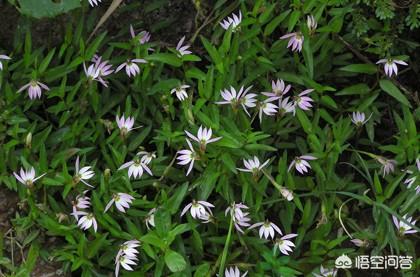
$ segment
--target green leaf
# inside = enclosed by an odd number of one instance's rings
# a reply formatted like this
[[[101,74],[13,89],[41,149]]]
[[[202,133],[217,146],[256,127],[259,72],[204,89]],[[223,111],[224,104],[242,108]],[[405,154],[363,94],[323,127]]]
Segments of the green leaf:
[[[157,54],[152,54],[146,57],[145,59],[148,61],[155,61],[165,63],[173,66],[178,67],[182,65],[182,61],[174,54],[170,53],[155,53]]]
[[[380,81],[380,85],[381,89],[387,93],[401,103],[409,107],[412,107],[407,99],[401,92],[390,80],[383,79],[381,80]]]
[[[356,73],[374,74],[378,71],[377,66],[376,66],[372,64],[352,64],[340,68],[339,70]]]
[[[169,249],[166,253],[164,258],[165,260],[166,265],[167,265],[171,272],[178,272],[183,271],[186,267],[186,263],[184,258],[178,253],[174,251],[170,250]]]
[[[282,21],[288,16],[291,11],[290,9],[285,11],[276,17],[267,24],[264,30],[264,36],[269,36]]]
[[[58,1],[48,0],[18,0],[20,8],[21,13],[35,18],[52,17],[60,14],[65,13],[76,8],[81,7],[80,0],[62,0]]]

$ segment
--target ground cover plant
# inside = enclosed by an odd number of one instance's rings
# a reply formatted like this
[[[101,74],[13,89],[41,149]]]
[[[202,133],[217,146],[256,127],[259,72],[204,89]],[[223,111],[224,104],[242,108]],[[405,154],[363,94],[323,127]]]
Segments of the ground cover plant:
[[[420,267],[418,226],[420,185],[419,178],[420,165],[418,124],[420,116],[418,92],[420,71],[419,33],[420,3],[416,1],[329,1],[325,0],[291,1],[117,1],[96,0],[54,1],[11,0],[0,2],[4,27],[0,32],[0,204],[0,276],[15,276],[149,276],[418,276]],[[374,269],[372,257],[397,257],[398,266]],[[368,258],[370,269],[353,264],[361,256]],[[345,269],[337,263],[340,256],[354,262]]]

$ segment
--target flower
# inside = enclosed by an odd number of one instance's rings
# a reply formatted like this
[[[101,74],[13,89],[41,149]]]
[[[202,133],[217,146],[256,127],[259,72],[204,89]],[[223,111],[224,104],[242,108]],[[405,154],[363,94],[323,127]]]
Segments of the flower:
[[[235,228],[241,233],[244,233],[241,227],[247,227],[251,225],[248,223],[251,219],[248,217],[249,213],[241,211],[243,210],[241,209],[247,209],[249,208],[245,205],[241,203],[237,204],[234,201],[225,211],[225,217],[229,212],[231,216],[234,223]]]
[[[286,114],[284,113],[293,112],[294,114],[295,110],[295,107],[293,102],[288,102],[289,98],[290,97],[287,97],[283,99],[279,99],[279,113],[282,115]]]
[[[276,240],[275,244],[283,254],[288,255],[293,252],[292,247],[295,247],[295,244],[289,240],[289,239],[293,238],[297,236],[297,234],[292,233],[287,235],[286,235]],[[289,251],[290,253],[288,253]]]
[[[195,219],[199,218],[208,213],[212,214],[211,209],[212,208],[214,208],[214,205],[206,201],[204,201],[198,200],[200,201],[193,200],[192,202],[185,206],[181,213],[181,217],[189,210],[192,217]]]
[[[100,5],[98,4],[101,3],[102,0],[88,0],[89,4],[93,7]]]
[[[113,203],[115,203],[116,208],[120,211],[124,213],[125,213],[125,208],[129,209],[130,205],[135,198],[132,196],[128,194],[124,193],[115,193],[112,198],[109,202],[105,208],[104,213],[110,208]]]
[[[286,86],[285,85],[284,81],[282,80],[277,79],[277,81],[272,80],[272,92],[263,92],[261,93],[269,97],[270,97],[270,101],[272,100],[276,100],[280,98],[285,94],[291,89],[291,85],[290,84]]]
[[[120,248],[116,256],[115,261],[116,266],[115,271],[115,275],[118,276],[120,267],[121,266],[125,269],[129,271],[133,271],[132,265],[137,265],[137,259],[138,261],[137,254],[139,253],[137,249],[136,248],[140,246],[140,242],[136,240],[131,240],[129,241],[124,242],[126,243],[121,244]]]
[[[284,187],[281,187],[280,190],[280,192],[284,198],[288,201],[292,201],[294,197],[293,194],[293,192]]]
[[[172,94],[175,93],[177,98],[181,101],[182,101],[188,98],[188,93],[187,95],[186,89],[190,87],[189,85],[181,85],[176,88],[172,89],[170,93]]]
[[[303,110],[310,110],[310,109],[312,106],[313,105],[309,102],[313,102],[313,99],[308,96],[304,96],[306,95],[313,91],[313,89],[306,89],[298,95],[299,96],[294,97],[294,106],[298,106]]]
[[[2,60],[9,60],[12,59],[8,56],[6,55],[0,55],[0,71],[3,70],[3,65],[1,61]]]
[[[399,221],[397,217],[393,215],[392,217],[393,219],[394,224],[396,227],[400,235],[410,234],[418,232],[416,231],[418,230],[410,230],[413,228],[404,222],[405,221],[414,226],[417,220],[412,220],[412,217],[408,217],[407,219],[407,214],[403,216],[403,217],[404,221],[401,220]]]
[[[18,91],[18,93],[19,93],[28,88],[28,94],[30,99],[32,100],[37,98],[41,99],[42,89],[49,91],[49,87],[42,83],[36,80],[31,80],[29,83],[21,87]]]
[[[79,157],[78,155],[76,160],[75,167],[75,174],[73,178],[75,184],[77,184],[81,181],[82,182],[86,185],[90,187],[93,187],[85,181],[91,179],[94,175],[95,174],[94,171],[90,170],[91,168],[91,166],[82,167],[79,171]]]
[[[382,166],[381,169],[383,176],[385,176],[394,171],[395,169],[396,161],[394,160],[384,158],[386,157],[377,156],[376,159]]]
[[[199,158],[198,157],[195,151],[192,146],[190,141],[187,138],[186,140],[190,150],[186,149],[181,150],[176,153],[179,155],[176,160],[179,160],[178,165],[185,165],[189,163],[190,164],[188,168],[186,176],[188,176],[192,169],[194,164],[194,161]]]
[[[140,162],[141,162],[147,165],[152,161],[152,159],[156,158],[156,156],[155,152],[151,152],[141,151],[136,154],[141,157]]]
[[[268,116],[272,116],[276,114],[277,112],[278,107],[274,104],[268,102],[272,100],[272,99],[269,98],[263,102],[260,102],[259,107],[259,114],[260,124],[262,121],[262,117],[263,113],[267,115]]]
[[[116,121],[117,125],[121,132],[121,135],[125,137],[128,133],[134,129],[138,128],[140,127],[133,128],[135,119],[133,118],[135,117],[127,117],[126,119],[124,113],[121,117],[121,119],[117,114],[116,117]]]
[[[365,119],[365,114],[362,112],[360,112],[356,111],[358,112],[354,112],[353,111],[351,120],[356,126],[360,127],[362,126],[369,120],[372,115],[372,113],[369,117],[369,118]]]
[[[150,176],[153,176],[153,174],[149,167],[146,165],[149,163],[144,162],[145,160],[141,158],[139,160],[140,155],[140,151],[133,160],[123,164],[118,170],[123,170],[121,169],[129,168],[128,171],[128,176],[130,179],[132,175],[135,178],[141,178],[142,175],[145,170]]]
[[[182,57],[184,55],[192,54],[192,52],[186,49],[190,48],[190,45],[187,45],[183,46],[184,40],[185,40],[185,36],[183,36],[179,41],[176,47],[176,49],[178,52],[178,57]]]
[[[254,175],[258,174],[262,169],[263,168],[268,164],[269,160],[267,160],[262,164],[261,165],[259,160],[255,155],[252,160],[252,158],[247,160],[245,159],[243,160],[245,168],[245,169],[240,168],[236,168],[240,171],[245,172],[250,172]]]
[[[221,139],[222,137],[211,138],[212,136],[212,130],[211,128],[207,129],[205,126],[204,128],[200,125],[199,130],[198,128],[197,136],[192,135],[191,133],[185,130],[184,130],[188,137],[197,142],[200,144],[200,148],[203,152],[206,148],[206,145],[209,143],[215,142]]]
[[[242,16],[241,11],[239,11],[238,16],[236,14],[232,13],[232,17],[228,17],[221,22],[219,23],[222,27],[223,29],[228,30],[232,25],[232,32],[235,32],[239,30],[240,28],[239,26],[242,20]]]
[[[415,175],[414,172],[410,170],[406,170],[407,173],[410,174],[414,174],[409,178],[407,178],[404,182],[404,184],[406,184],[408,189],[410,189],[417,179],[418,175],[420,171],[420,158],[417,158],[416,161],[417,172]],[[420,185],[417,185],[415,189],[416,190],[416,194],[420,194]]]
[[[258,95],[254,94],[255,93],[247,94],[252,87],[252,86],[249,87],[244,90],[244,89],[243,85],[240,89],[238,93],[237,93],[235,89],[231,86],[229,92],[228,88],[221,91],[221,95],[224,100],[225,101],[220,101],[215,103],[218,104],[230,104],[235,111],[239,105],[243,105],[242,106],[247,115],[250,116],[246,108],[247,107],[255,107],[257,99],[254,98]]]
[[[37,177],[35,177],[35,170],[32,166],[30,169],[25,171],[22,167],[20,170],[20,175],[19,175],[15,172],[13,172],[14,175],[17,180],[24,185],[30,188],[31,187],[33,186],[34,182],[43,177],[43,176],[47,174],[45,173]]]
[[[397,60],[389,58],[387,59],[381,59],[375,64],[384,64],[384,70],[386,75],[390,77],[394,74],[397,76],[398,72],[398,69],[397,64],[403,65],[407,66],[408,64],[405,62],[401,60]]]
[[[275,224],[267,220],[264,222],[255,223],[248,228],[251,229],[260,226],[259,233],[260,238],[265,237],[265,239],[268,239],[268,237],[271,237],[273,240],[275,236],[275,232],[276,232],[281,235],[282,235],[282,233],[279,227]]]
[[[237,266],[233,267],[227,268],[225,270],[224,277],[245,277],[247,275],[248,271],[241,275],[241,272],[239,270]]]
[[[303,156],[296,157],[289,166],[288,171],[294,166],[295,166],[295,169],[302,174],[303,174],[308,172],[308,168],[311,168],[310,163],[309,165],[308,160],[316,160],[317,158],[310,155],[301,155]]]
[[[79,218],[77,220],[78,221],[77,225],[83,230],[86,230],[93,226],[95,232],[97,232],[97,222],[93,214],[94,213],[90,213],[83,211],[77,211],[72,213],[72,214],[75,218]],[[77,217],[81,216],[80,218]]]
[[[73,209],[73,214],[76,220],[78,220],[78,215],[75,213],[79,210],[84,209],[88,209],[91,205],[90,199],[87,195],[86,197],[85,195],[87,191],[84,191],[83,194],[79,194],[76,198],[75,201],[72,201]]]
[[[368,243],[366,240],[354,239],[353,239],[349,241],[353,242],[352,243],[358,247],[365,247],[369,244]]]
[[[137,63],[147,63],[147,61],[143,59],[134,59],[130,60],[126,60],[128,61],[118,66],[115,72],[118,72],[125,67],[126,73],[128,76],[129,77],[133,76],[133,77],[140,73],[140,69]]]
[[[315,273],[313,273],[314,276],[319,277],[335,277],[337,274],[337,269],[332,269],[324,268],[321,264],[320,269],[320,275]]]
[[[145,221],[147,229],[150,229],[150,226],[155,227],[154,217],[156,210],[156,208],[152,208],[149,212],[145,219]]]
[[[315,32],[315,31],[317,27],[317,22],[313,15],[308,15],[307,18],[307,26],[309,30],[310,34],[316,33]]]
[[[102,61],[102,57],[97,55],[93,55],[95,56],[92,59],[93,64],[92,64],[86,69],[85,63],[84,65],[83,63],[85,73],[89,80],[94,80],[99,82],[106,87],[108,86],[107,83],[102,77],[106,77],[114,72],[114,70],[112,70],[112,65],[109,64],[109,61]]]
[[[130,25],[130,33],[132,38],[134,38],[138,37],[139,41],[140,44],[144,44],[148,42],[150,42],[149,41],[151,37],[150,33],[146,31],[142,31],[138,34],[136,35],[134,31],[134,29],[132,25]]]
[[[289,41],[287,47],[288,49],[291,45],[292,47],[292,51],[294,51],[301,52],[304,40],[304,37],[302,33],[300,32],[293,32],[295,33],[290,33],[282,36],[280,39],[289,39]]]

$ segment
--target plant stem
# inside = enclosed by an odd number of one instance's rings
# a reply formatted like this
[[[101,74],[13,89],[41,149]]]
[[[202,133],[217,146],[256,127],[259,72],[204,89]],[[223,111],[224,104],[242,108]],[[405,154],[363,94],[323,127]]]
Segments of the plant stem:
[[[223,271],[225,267],[225,264],[227,256],[229,245],[231,237],[233,225],[233,222],[232,215],[230,221],[229,229],[223,252],[219,269],[219,277],[225,276],[223,275]]]

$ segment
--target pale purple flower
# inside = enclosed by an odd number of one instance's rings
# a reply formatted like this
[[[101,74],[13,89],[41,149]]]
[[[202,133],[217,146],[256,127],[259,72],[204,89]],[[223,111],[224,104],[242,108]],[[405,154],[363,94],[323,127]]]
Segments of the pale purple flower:
[[[304,37],[302,33],[300,32],[293,32],[295,33],[290,33],[282,36],[280,39],[289,39],[288,46],[287,44],[287,48],[291,47],[292,51],[294,51],[301,52],[304,40]]]
[[[94,176],[95,172],[91,170],[91,166],[81,167],[83,168],[79,169],[79,156],[77,156],[75,166],[75,174],[73,178],[74,181],[76,185],[77,184],[81,181],[82,182],[86,185],[90,187],[93,187],[85,181],[90,179]]]
[[[152,208],[148,213],[148,214],[145,219],[145,221],[147,229],[148,229],[152,228],[149,226],[155,227],[155,222],[154,217],[155,219],[155,213],[157,209],[156,208]]]
[[[93,214],[94,213],[90,213],[83,211],[77,211],[72,213],[73,216],[78,218],[78,222],[77,224],[82,230],[86,230],[93,226],[95,232],[97,232],[97,222]],[[82,216],[79,218],[77,217]]]
[[[300,95],[294,97],[294,104],[295,108],[297,106],[303,110],[310,110],[310,109],[312,106],[311,102],[313,102],[313,99],[306,95],[315,90],[311,89],[307,89],[303,91],[299,94]]]
[[[72,203],[73,208],[72,213],[76,220],[78,220],[78,214],[77,216],[76,212],[83,209],[88,209],[91,205],[90,199],[89,197],[85,195],[87,191],[84,191],[83,194],[79,194],[76,198],[74,202],[73,200]]]
[[[268,164],[269,160],[266,160],[262,165],[260,162],[258,158],[259,157],[254,156],[253,158],[247,160],[245,159],[243,160],[245,168],[246,169],[240,168],[236,168],[240,171],[245,172],[249,172],[253,174],[254,175],[256,175]]]
[[[310,160],[316,160],[317,158],[313,156],[309,155],[301,155],[303,156],[296,157],[289,166],[288,171],[290,171],[293,166],[294,166],[296,170],[302,174],[304,174],[308,172],[308,169],[312,168],[308,162]]]
[[[199,219],[203,217],[206,217],[206,214],[212,214],[211,208],[214,208],[214,205],[206,201],[204,201],[198,200],[200,201],[193,200],[192,202],[185,206],[181,213],[181,218],[189,209],[191,216],[195,219]]]
[[[320,269],[320,274],[313,273],[314,276],[317,277],[335,277],[337,274],[337,269],[332,269],[324,268],[321,264]]]
[[[122,135],[124,136],[134,129],[138,128],[140,127],[133,128],[135,119],[133,118],[135,117],[127,117],[126,119],[124,113],[120,118],[117,114],[116,117],[116,121],[117,125],[120,130]]]
[[[376,159],[382,166],[381,169],[383,177],[384,176],[388,175],[388,174],[393,172],[395,170],[396,162],[395,160],[388,159],[384,157],[380,156],[377,156]]]
[[[279,113],[282,115],[289,112],[294,113],[295,111],[295,107],[294,102],[290,101],[289,103],[289,97],[287,97],[283,99],[279,99]]]
[[[179,160],[177,164],[180,165],[185,165],[190,164],[188,168],[186,176],[188,176],[192,169],[194,164],[194,161],[199,158],[198,157],[195,151],[192,146],[191,142],[187,139],[186,140],[189,147],[189,151],[188,149],[184,149],[177,152],[177,156],[178,154],[177,160]]]
[[[176,47],[176,49],[178,52],[178,56],[181,57],[184,55],[192,54],[192,52],[186,49],[190,48],[190,45],[183,45],[185,38],[185,36],[183,36],[178,43]]]
[[[211,138],[213,133],[211,128],[208,129],[205,127],[200,126],[197,133],[197,136],[192,135],[191,133],[185,130],[184,130],[188,137],[197,142],[200,144],[200,149],[205,150],[208,143],[216,142],[222,138],[223,137],[219,137]]]
[[[138,34],[136,36],[134,29],[132,25],[130,25],[130,33],[132,38],[136,38],[137,37],[139,38],[139,42],[140,44],[144,44],[148,42],[150,42],[149,41],[151,37],[150,33],[146,31],[142,31]]]
[[[244,233],[241,227],[249,227],[250,225],[249,221],[251,221],[252,220],[248,217],[249,213],[247,212],[242,211],[242,209],[247,209],[249,208],[245,205],[241,203],[237,204],[234,201],[225,211],[225,215],[226,217],[229,212],[231,216],[234,223],[235,228],[241,233]]]
[[[353,239],[349,241],[353,242],[352,243],[358,247],[366,247],[368,244],[369,243],[365,240],[357,239]]]
[[[394,74],[397,76],[398,72],[398,69],[397,64],[403,65],[407,66],[408,64],[405,62],[401,60],[399,60],[388,58],[390,59],[381,59],[375,64],[384,64],[384,70],[386,75],[390,77]]]
[[[221,22],[219,23],[222,27],[223,29],[228,30],[231,26],[232,28],[232,32],[235,32],[240,29],[240,26],[239,26],[242,20],[242,15],[240,10],[238,14],[239,15],[232,13],[232,17],[228,17]]]
[[[123,164],[118,170],[122,170],[123,169],[128,168],[128,177],[131,178],[132,176],[136,179],[137,178],[141,178],[145,170],[150,176],[154,176],[152,172],[148,166],[147,159],[140,158],[140,153],[137,154],[133,160]]]
[[[356,111],[358,112],[353,112],[352,115],[351,121],[357,126],[359,127],[362,126],[367,123],[370,118],[371,118],[372,114],[366,120],[366,117],[364,113],[362,112],[360,112]]]
[[[417,173],[414,173],[414,172],[410,170],[406,170],[406,171],[408,174],[412,174],[412,176],[408,178],[404,181],[404,184],[408,186],[407,187],[409,190],[416,181],[418,177],[418,175],[420,171],[420,160],[418,157],[416,160]],[[416,194],[420,194],[420,185],[417,185],[415,189],[416,190]]]
[[[261,93],[269,97],[270,101],[272,100],[276,100],[280,98],[284,95],[291,89],[291,85],[290,84],[286,86],[283,80],[276,79],[278,80],[276,81],[272,80],[272,91],[270,92],[263,92]]]
[[[188,98],[188,93],[187,95],[186,89],[190,87],[189,85],[181,85],[171,90],[171,94],[175,93],[177,98],[181,101],[183,101]]]
[[[0,55],[0,71],[3,70],[3,65],[1,60],[10,60],[11,58],[9,56],[5,55]]]
[[[292,247],[296,247],[294,243],[289,240],[297,236],[297,234],[293,234],[288,234],[276,240],[275,244],[283,254],[288,255],[293,252]]]
[[[307,25],[308,29],[311,34],[315,33],[315,31],[317,27],[317,22],[313,15],[308,15],[307,18]]]
[[[115,203],[116,208],[120,211],[124,213],[125,213],[125,208],[128,209],[132,203],[132,202],[135,198],[132,196],[128,194],[124,193],[115,193],[112,198],[109,202],[105,208],[104,213],[110,208],[113,203]]]
[[[139,252],[136,248],[140,246],[140,242],[136,240],[131,240],[126,242],[121,245],[115,259],[115,273],[116,277],[118,277],[118,276],[121,265],[125,270],[131,271],[135,270],[131,267],[137,265],[137,260],[138,260],[137,256]]]
[[[133,60],[128,60],[128,61],[118,66],[115,72],[118,72],[125,67],[126,73],[128,76],[129,77],[133,76],[134,77],[140,73],[140,67],[136,64],[139,63],[147,63],[147,61],[143,59],[131,59]]]
[[[113,73],[114,71],[108,60],[102,61],[102,57],[97,55],[93,55],[95,56],[92,58],[93,65],[92,63],[87,69],[85,64],[83,64],[85,73],[87,77],[91,80],[94,80],[99,82],[106,87],[108,86],[107,82],[102,78],[105,77]]]
[[[264,238],[267,239],[270,237],[274,240],[275,234],[276,231],[279,235],[282,235],[282,233],[279,227],[275,224],[267,220],[264,222],[255,223],[248,228],[251,229],[256,227],[260,227],[259,230],[259,234],[260,238]]]
[[[100,4],[102,0],[88,0],[88,1],[90,5],[90,6],[94,7],[99,5],[99,2]]]
[[[24,170],[23,168],[20,169],[20,173],[19,175],[15,172],[13,172],[14,175],[17,180],[22,184],[28,187],[32,187],[34,183],[34,182],[43,177],[43,176],[47,174],[45,173],[37,177],[35,177],[36,175],[34,167],[32,167],[28,170]]]
[[[42,83],[36,80],[31,80],[29,83],[21,87],[18,91],[18,93],[22,92],[23,90],[28,89],[28,94],[30,99],[32,100],[37,98],[41,99],[42,89],[49,91],[49,87]]]
[[[254,98],[258,95],[254,93],[247,94],[252,87],[252,86],[249,87],[244,90],[244,87],[242,86],[238,93],[231,85],[230,90],[226,89],[225,89],[221,91],[221,95],[224,100],[225,101],[220,101],[215,103],[218,104],[230,104],[235,111],[237,109],[240,104],[249,117],[250,115],[246,108],[249,107],[255,107],[256,105],[257,99]]]
[[[417,230],[413,229],[412,231],[412,227],[408,225],[408,224],[401,220],[399,222],[398,218],[393,215],[392,217],[393,219],[394,224],[396,227],[399,234],[402,235],[408,234],[417,233]],[[408,222],[412,225],[416,225],[415,224],[417,220],[412,220],[412,217],[408,217],[407,219],[407,214],[403,216],[403,219]]]
[[[278,107],[274,104],[268,102],[275,100],[270,98],[261,103],[260,101],[259,106],[259,119],[261,124],[262,120],[263,113],[268,116],[274,116],[277,112]]]
[[[237,266],[233,267],[227,268],[225,270],[224,277],[243,277],[247,276],[248,271],[241,275],[241,273]]]

